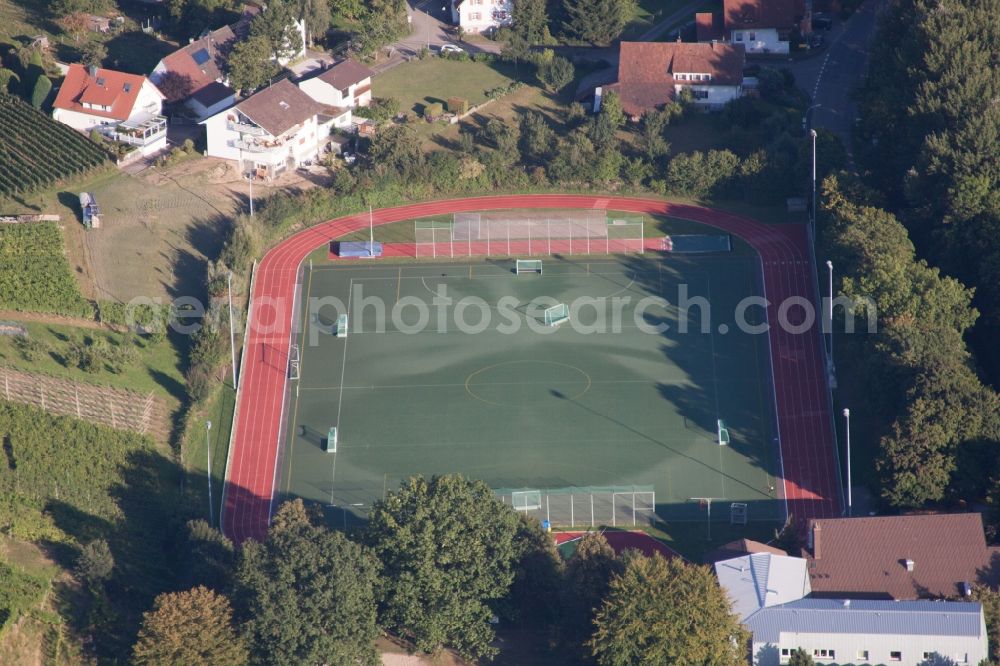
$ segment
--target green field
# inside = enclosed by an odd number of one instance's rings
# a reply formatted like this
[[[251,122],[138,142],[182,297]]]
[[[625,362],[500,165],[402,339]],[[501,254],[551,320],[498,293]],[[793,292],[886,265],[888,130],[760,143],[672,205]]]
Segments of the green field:
[[[395,67],[379,75],[377,92],[379,97],[399,99],[402,110],[422,114],[425,105],[432,102],[446,102],[449,97],[461,97],[466,99],[472,107],[487,100],[486,91],[511,84],[513,80],[513,69],[507,73],[508,65],[501,63],[483,63],[453,60],[437,57],[428,57]]]
[[[599,522],[631,520],[630,498],[607,490],[634,488],[655,493],[655,514],[640,507],[636,524],[673,520],[705,520],[696,498],[749,502],[752,521],[781,519],[784,506],[775,494],[778,464],[773,444],[773,409],[766,337],[736,332],[733,313],[739,298],[759,293],[756,256],[736,251],[721,255],[545,258],[544,275],[514,275],[513,262],[362,264],[315,262],[305,276],[300,330],[301,380],[291,382],[286,439],[280,469],[280,494],[324,504],[335,524],[363,517],[368,507],[408,475],[459,472],[485,481],[495,489],[536,489],[565,507],[565,488],[597,488]],[[574,306],[586,299],[605,299],[600,307],[571,307],[571,322],[555,328],[542,325],[539,304],[545,297]],[[711,327],[701,333],[697,306],[688,313],[689,331],[680,333],[678,298],[682,284],[690,297],[703,296],[711,302]],[[459,330],[458,307],[437,309],[432,299],[442,288],[455,304],[464,301],[463,320],[482,330]],[[338,308],[330,299],[339,299],[352,315],[347,338],[331,336]],[[589,524],[587,491],[576,490],[574,524]],[[733,437],[730,446],[717,445],[716,423],[724,418]],[[338,427],[337,452],[325,451],[329,427]],[[638,301],[656,296],[667,299],[640,311]],[[654,333],[641,327],[666,323],[670,330]],[[729,520],[727,503],[714,517]],[[427,309],[426,325],[419,328],[422,307]]]

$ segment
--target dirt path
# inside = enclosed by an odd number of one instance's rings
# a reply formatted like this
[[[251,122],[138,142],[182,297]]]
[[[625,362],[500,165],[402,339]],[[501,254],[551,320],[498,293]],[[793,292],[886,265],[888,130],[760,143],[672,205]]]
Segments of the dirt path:
[[[116,330],[114,327],[89,319],[41,313],[24,312],[7,310],[0,310],[0,320],[11,320],[21,322],[31,322],[91,329],[94,330]]]

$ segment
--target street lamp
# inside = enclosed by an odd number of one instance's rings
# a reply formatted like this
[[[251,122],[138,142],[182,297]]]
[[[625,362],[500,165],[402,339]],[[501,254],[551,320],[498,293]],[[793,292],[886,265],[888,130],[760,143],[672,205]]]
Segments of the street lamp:
[[[846,464],[847,470],[847,514],[850,518],[852,511],[851,469],[850,454],[850,412],[849,408],[843,408],[843,414],[845,421]]]
[[[831,260],[827,260],[826,265],[828,269],[828,291],[827,324],[829,327],[829,367],[832,376],[835,368],[833,345],[833,265]]]
[[[209,419],[206,423],[207,466],[208,495],[209,501],[209,511],[210,525],[214,527],[213,505],[212,496],[212,484],[211,447],[210,432],[212,427],[212,423]]]
[[[234,391],[237,390],[237,374],[236,365],[235,344],[234,323],[233,318],[232,295],[232,271],[229,271],[227,276],[228,294],[228,303],[231,349],[232,376]]]
[[[814,236],[816,229],[816,152],[816,142],[817,134],[815,130],[811,129],[810,133],[812,145],[812,168],[811,172],[812,186],[812,212],[811,219]]]

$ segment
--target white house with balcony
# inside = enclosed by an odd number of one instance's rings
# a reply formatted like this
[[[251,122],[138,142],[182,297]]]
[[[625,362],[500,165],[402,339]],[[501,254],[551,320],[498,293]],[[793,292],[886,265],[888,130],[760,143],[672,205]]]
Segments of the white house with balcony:
[[[346,115],[350,124],[349,109],[331,109],[314,100],[288,80],[282,80],[235,105],[202,121],[206,129],[207,155],[238,162],[241,172],[261,180],[271,180],[285,172],[317,159],[329,143],[330,129]]]
[[[69,68],[53,105],[52,118],[82,132],[96,130],[111,139],[136,146],[143,155],[151,155],[166,148],[167,120],[161,115],[164,96],[146,77],[113,70],[72,64]]]
[[[513,2],[509,0],[453,0],[451,7],[452,22],[468,33],[480,33],[490,29],[512,25]]]
[[[328,106],[343,108],[365,107],[370,104],[372,97],[372,81],[373,71],[349,57],[320,72],[312,74],[298,83],[299,87],[316,101]]]

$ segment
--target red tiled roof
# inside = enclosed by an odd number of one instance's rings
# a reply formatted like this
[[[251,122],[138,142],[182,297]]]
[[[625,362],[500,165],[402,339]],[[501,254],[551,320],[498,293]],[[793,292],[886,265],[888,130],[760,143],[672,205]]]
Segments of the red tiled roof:
[[[168,71],[187,77],[191,80],[190,94],[195,93],[224,76],[223,67],[227,56],[236,38],[233,28],[229,26],[224,26],[166,56],[161,62]]]
[[[697,82],[703,85],[740,85],[746,55],[742,46],[718,43],[640,42],[621,42],[620,49],[618,83],[608,88],[618,91],[626,114],[635,116],[672,100],[674,96],[675,73],[698,73],[711,75],[711,81]]]
[[[57,109],[61,109],[124,121],[129,118],[146,77],[98,67],[92,77],[87,68],[80,64],[71,64],[53,105]],[[110,107],[108,111],[84,107],[84,103]]]
[[[797,0],[724,0],[724,6],[723,13],[726,32],[736,29],[766,28],[791,29],[796,23],[796,18]]]
[[[696,38],[698,42],[708,42],[712,40],[722,40],[725,36],[725,31],[723,19],[723,15],[718,12],[705,12],[701,13],[696,13]]]
[[[839,597],[887,598],[899,600],[934,597],[951,597],[962,593],[962,583],[992,582],[993,549],[987,547],[980,513],[850,518],[813,520],[810,525],[812,553],[804,553],[809,559],[808,571],[814,596]],[[907,569],[907,559],[913,562],[912,572]]]

